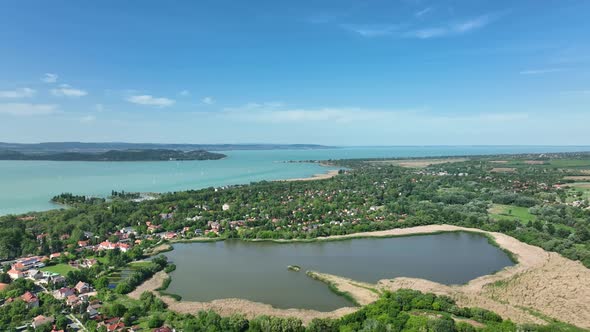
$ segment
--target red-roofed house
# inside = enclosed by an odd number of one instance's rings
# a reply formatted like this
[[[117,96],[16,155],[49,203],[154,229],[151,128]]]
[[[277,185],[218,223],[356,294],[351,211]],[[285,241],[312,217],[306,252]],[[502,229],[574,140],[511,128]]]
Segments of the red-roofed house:
[[[66,304],[70,306],[74,306],[78,304],[79,304],[80,300],[76,295],[68,295],[66,299]]]
[[[68,296],[76,294],[72,288],[64,287],[54,291],[53,294],[56,299],[66,299]]]
[[[38,315],[40,316],[35,317],[32,322],[32,325],[35,329],[39,327],[47,324],[51,324],[54,322],[54,318],[52,317],[46,317],[42,315]]]
[[[26,271],[28,269],[22,262],[18,262],[12,265],[12,269],[19,271]]]
[[[126,252],[130,249],[130,245],[123,243],[113,243],[109,241],[104,241],[99,244],[98,249],[101,250],[113,250],[119,248],[122,252]]]
[[[28,291],[21,296],[21,298],[26,304],[27,308],[30,308],[28,309],[39,307],[39,300],[37,296],[32,293]]]
[[[11,279],[15,279],[24,278],[25,276],[23,272],[13,269],[12,269],[7,272],[7,273]]]
[[[99,324],[99,326],[105,326],[109,332],[117,331],[121,331],[125,328],[125,324],[121,321],[121,318],[116,317],[106,320]]]
[[[92,290],[90,285],[87,283],[80,281],[79,281],[74,288],[75,288],[78,293],[79,294],[83,294],[91,291]]]

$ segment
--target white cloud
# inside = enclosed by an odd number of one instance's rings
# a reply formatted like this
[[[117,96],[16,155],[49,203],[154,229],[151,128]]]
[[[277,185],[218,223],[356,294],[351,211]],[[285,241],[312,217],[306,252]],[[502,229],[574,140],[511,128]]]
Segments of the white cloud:
[[[433,9],[432,7],[428,7],[415,13],[415,16],[418,18],[420,18],[428,13],[430,13]]]
[[[546,68],[544,69],[536,69],[526,70],[520,71],[520,74],[523,75],[535,75],[551,73],[564,71],[564,69],[562,68]]]
[[[171,99],[162,97],[154,97],[150,95],[135,95],[127,98],[127,101],[135,104],[162,107],[167,107],[173,105],[176,101]]]
[[[411,38],[427,39],[439,37],[443,37],[464,34],[484,27],[491,23],[500,16],[496,14],[488,14],[454,24],[448,24],[443,26],[437,27],[413,30],[405,32],[403,36]]]
[[[203,104],[211,105],[215,103],[215,101],[212,97],[206,96],[208,97],[205,97],[201,100]]]
[[[484,15],[474,18],[458,22],[444,24],[439,26],[422,28],[408,29],[408,25],[400,24],[343,24],[339,26],[346,30],[350,31],[366,38],[390,36],[410,38],[426,39],[464,34],[484,27],[499,18],[502,14],[496,13]],[[417,17],[424,15],[433,9],[427,8],[416,13]]]
[[[406,37],[410,37],[422,39],[426,39],[445,36],[448,35],[449,31],[447,28],[429,28],[425,29],[421,29],[407,32],[405,34]]]
[[[58,110],[58,106],[51,104],[41,104],[19,103],[4,103],[0,105],[0,114],[6,114],[16,116],[23,116],[46,115],[56,113]]]
[[[41,80],[42,81],[46,83],[53,83],[57,82],[59,76],[57,74],[49,73],[45,73]]]
[[[26,88],[20,88],[20,89],[0,91],[0,98],[28,98],[33,97],[36,92],[34,89]]]
[[[393,34],[399,31],[400,27],[399,25],[391,24],[344,24],[340,26],[347,30],[355,33],[361,36],[366,37],[377,37],[389,35]]]
[[[498,15],[494,15],[488,14],[456,24],[451,27],[451,31],[458,33],[465,33],[474,30],[482,28],[491,23]]]
[[[179,92],[178,95],[185,97],[190,95],[190,92],[187,90],[183,90]]]
[[[468,128],[476,124],[480,125],[489,124],[511,123],[528,119],[529,115],[525,113],[514,112],[504,113],[478,113],[472,114],[438,115],[423,109],[369,109],[350,107],[330,107],[314,109],[300,108],[290,108],[281,103],[251,103],[237,107],[224,109],[221,114],[211,113],[215,115],[220,115],[229,120],[247,122],[284,124],[295,123],[304,123],[308,124],[319,123],[322,127],[333,123],[353,125],[360,124],[372,126],[382,126],[387,124],[398,127],[402,123],[421,123],[436,126],[442,123],[462,123]]]
[[[74,88],[66,84],[62,84],[58,87],[60,88],[52,89],[51,92],[54,96],[63,97],[71,97],[76,98],[88,95],[87,91],[79,89]]]

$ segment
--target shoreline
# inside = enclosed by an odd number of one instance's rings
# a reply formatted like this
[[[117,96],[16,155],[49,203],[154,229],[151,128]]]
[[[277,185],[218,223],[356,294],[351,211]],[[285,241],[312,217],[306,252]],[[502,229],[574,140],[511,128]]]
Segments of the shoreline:
[[[284,182],[305,181],[311,181],[329,179],[339,174],[339,170],[329,170],[325,173],[320,173],[311,175],[313,176],[302,178],[283,179],[277,180],[273,180],[276,182]]]
[[[308,177],[284,179],[268,180],[274,182],[284,182],[307,181],[311,181],[329,179],[338,175],[339,170],[329,170],[325,173],[320,173],[314,174]],[[27,214],[45,212],[55,210],[66,209],[71,207],[70,205],[63,203],[53,202],[50,198],[48,202],[53,206],[45,210],[37,210],[24,212],[10,213],[0,213],[0,217],[8,215],[18,215],[16,216]],[[151,191],[147,193],[162,195],[161,194],[169,193],[172,191]],[[323,167],[335,167],[332,165],[326,164],[319,161],[319,165]],[[189,189],[180,190],[182,191],[199,190],[205,188]],[[227,156],[220,159],[215,160],[219,160],[227,158]],[[195,160],[198,161],[209,161],[207,160]],[[129,161],[130,162],[137,162],[135,161]],[[124,163],[128,161],[122,161]],[[95,196],[100,198],[100,196]]]
[[[379,280],[375,285],[314,271],[309,273],[340,292],[346,293],[363,306],[377,299],[380,292],[408,288],[452,297],[461,306],[479,307],[494,311],[506,319],[510,319],[518,323],[530,323],[543,324],[548,322],[540,316],[555,317],[567,323],[590,329],[590,303],[585,303],[584,299],[590,298],[590,269],[585,268],[581,263],[567,259],[556,253],[549,253],[538,247],[526,244],[508,235],[471,228],[448,225],[429,225],[415,227],[323,237],[305,241],[327,241],[374,237],[377,238],[422,235],[462,231],[482,234],[501,249],[512,254],[517,263],[494,273],[476,278],[463,285],[445,285],[424,279],[401,277]],[[149,279],[128,295],[138,297],[144,291],[152,291],[166,302],[171,310],[181,313],[195,313],[202,310],[213,310],[224,316],[239,313],[251,318],[261,315],[299,318],[306,324],[315,318],[337,318],[358,310],[360,308],[346,307],[328,312],[305,309],[279,309],[267,304],[241,299],[219,299],[208,302],[188,301],[177,301],[172,298],[160,295],[155,291],[168,275],[164,273]],[[295,240],[275,240],[275,242],[302,242]]]

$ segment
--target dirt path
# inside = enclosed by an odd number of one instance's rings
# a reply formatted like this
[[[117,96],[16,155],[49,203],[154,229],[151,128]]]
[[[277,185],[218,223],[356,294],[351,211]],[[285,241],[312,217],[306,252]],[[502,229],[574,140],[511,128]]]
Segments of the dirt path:
[[[533,315],[532,311],[581,327],[590,328],[590,271],[580,263],[564,258],[558,254],[545,252],[543,249],[523,243],[514,238],[503,234],[449,225],[431,225],[410,228],[352,234],[318,239],[327,240],[337,238],[376,237],[399,236],[454,231],[465,231],[489,234],[500,247],[513,253],[518,258],[518,264],[502,270],[495,274],[483,276],[472,280],[465,285],[455,285],[449,286],[418,278],[398,278],[380,281],[374,285],[332,275],[316,272],[324,281],[332,283],[341,291],[349,293],[358,303],[365,305],[377,299],[378,295],[369,289],[381,291],[408,288],[450,296],[461,306],[481,307],[495,312],[518,323],[546,323],[537,315]],[[176,301],[165,296],[164,300],[172,310],[184,313],[195,313],[201,310],[213,309],[223,315],[241,313],[251,318],[260,315],[272,315],[282,317],[297,317],[306,323],[317,317],[338,317],[353,312],[357,308],[343,308],[330,312],[296,309],[278,309],[265,304],[239,299],[225,299],[208,302],[198,302]],[[160,272],[129,295],[139,297],[141,292],[154,290],[161,285],[166,276],[164,272]]]

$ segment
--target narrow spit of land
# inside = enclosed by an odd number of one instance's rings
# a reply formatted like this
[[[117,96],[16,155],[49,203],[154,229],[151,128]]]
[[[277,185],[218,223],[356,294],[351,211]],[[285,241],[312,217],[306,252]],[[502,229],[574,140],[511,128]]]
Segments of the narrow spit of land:
[[[289,182],[296,181],[308,181],[319,180],[328,179],[338,175],[339,171],[337,170],[329,170],[329,171],[325,173],[315,174],[310,177],[304,178],[297,178],[281,180],[276,180],[279,181]]]
[[[533,323],[542,324],[547,322],[545,317],[553,318],[585,328],[590,328],[590,302],[586,301],[590,296],[590,270],[584,267],[581,263],[569,260],[556,253],[549,253],[540,248],[526,244],[504,234],[448,225],[430,225],[408,228],[319,238],[318,241],[342,238],[375,237],[387,237],[444,232],[464,231],[481,233],[490,236],[502,249],[510,251],[518,260],[518,264],[502,270],[495,274],[477,278],[464,285],[445,285],[418,278],[400,278],[381,280],[375,284],[370,284],[319,272],[312,272],[318,279],[331,284],[340,291],[348,293],[357,303],[363,305],[376,301],[382,291],[409,288],[452,297],[462,306],[475,306],[495,311],[504,317],[519,323]],[[172,310],[183,313],[195,313],[199,311],[212,309],[223,315],[240,313],[250,318],[261,315],[270,315],[282,317],[296,317],[307,323],[316,318],[337,318],[359,309],[348,307],[329,312],[300,309],[277,309],[269,305],[241,299],[223,299],[207,302],[176,301],[163,295],[163,299]],[[130,296],[137,299],[143,291],[153,291],[161,285],[167,276],[162,271],[137,288]]]

